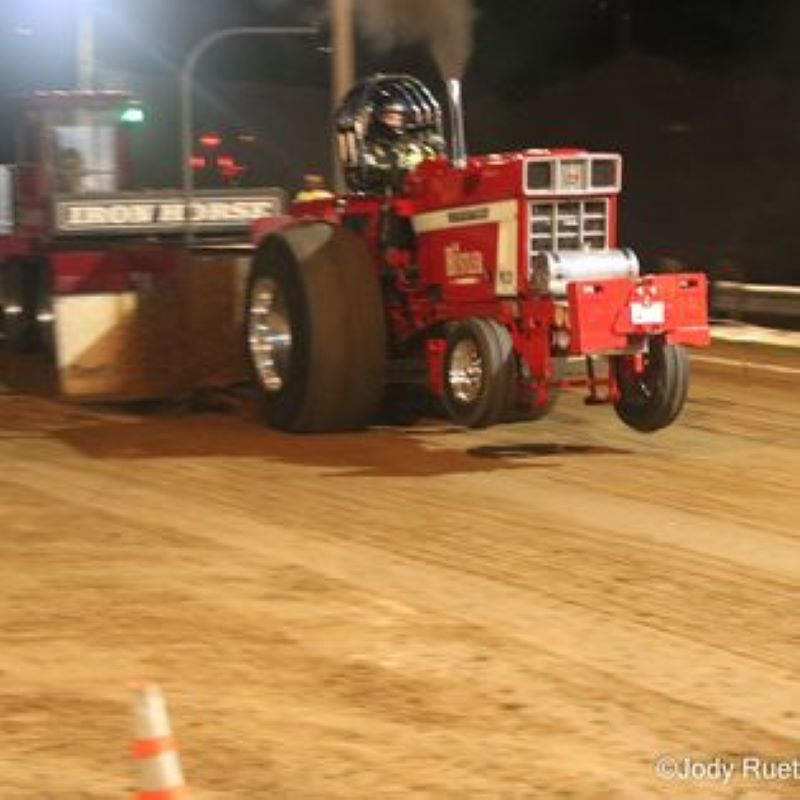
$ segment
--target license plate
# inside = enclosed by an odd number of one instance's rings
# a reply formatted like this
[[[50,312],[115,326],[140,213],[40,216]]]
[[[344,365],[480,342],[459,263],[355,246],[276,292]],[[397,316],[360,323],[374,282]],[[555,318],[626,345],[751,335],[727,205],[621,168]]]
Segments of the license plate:
[[[661,301],[657,301],[646,305],[635,302],[631,304],[631,320],[634,325],[644,325],[663,324],[665,320],[665,304]]]

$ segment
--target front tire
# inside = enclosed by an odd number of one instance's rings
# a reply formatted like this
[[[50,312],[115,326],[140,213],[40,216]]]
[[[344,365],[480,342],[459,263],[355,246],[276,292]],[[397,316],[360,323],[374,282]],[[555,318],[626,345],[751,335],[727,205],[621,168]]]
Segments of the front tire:
[[[366,425],[377,411],[384,387],[386,366],[386,331],[381,295],[368,252],[360,239],[350,231],[323,222],[299,223],[267,237],[258,250],[249,277],[246,296],[247,352],[269,425],[290,432],[330,432],[357,429]]]
[[[651,340],[649,350],[643,356],[644,362],[642,372],[635,372],[633,358],[629,356],[614,357],[613,363],[619,394],[615,407],[616,412],[626,425],[641,432],[653,432],[669,426],[679,415],[685,403],[688,392],[689,376],[689,361],[685,349],[678,345],[667,344],[661,337]]]
[[[513,347],[512,339],[507,329],[492,319],[474,317],[454,324],[448,334],[443,366],[443,404],[450,418],[457,424],[472,428],[488,427],[500,421],[507,409],[515,374]]]

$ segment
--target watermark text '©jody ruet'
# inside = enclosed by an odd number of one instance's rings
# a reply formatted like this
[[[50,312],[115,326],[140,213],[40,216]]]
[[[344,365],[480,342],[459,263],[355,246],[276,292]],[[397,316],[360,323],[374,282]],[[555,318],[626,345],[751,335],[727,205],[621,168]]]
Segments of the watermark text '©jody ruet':
[[[728,757],[703,758],[663,755],[655,761],[655,773],[664,780],[675,781],[712,781],[727,784],[736,779],[764,781],[800,781],[800,756],[781,758],[767,758],[755,755],[750,755],[732,758]]]

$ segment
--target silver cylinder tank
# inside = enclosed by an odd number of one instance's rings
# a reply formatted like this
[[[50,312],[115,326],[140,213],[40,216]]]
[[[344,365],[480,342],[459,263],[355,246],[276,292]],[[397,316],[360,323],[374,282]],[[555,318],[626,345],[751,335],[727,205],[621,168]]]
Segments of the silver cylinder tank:
[[[462,170],[466,166],[467,160],[464,117],[460,79],[451,78],[446,81],[450,113],[451,133],[451,159],[454,166]]]
[[[531,260],[531,283],[538,293],[548,293],[558,297],[565,297],[568,283],[573,281],[614,278],[634,278],[639,276],[639,260],[631,249],[610,250],[583,251],[579,250],[547,251],[536,254]]]

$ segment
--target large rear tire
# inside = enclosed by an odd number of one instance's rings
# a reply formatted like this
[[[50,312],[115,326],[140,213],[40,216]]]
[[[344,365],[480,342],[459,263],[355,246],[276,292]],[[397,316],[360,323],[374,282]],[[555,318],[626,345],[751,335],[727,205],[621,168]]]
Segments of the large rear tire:
[[[352,232],[323,222],[299,223],[267,237],[256,254],[247,285],[246,306],[246,343],[249,359],[269,425],[290,432],[329,432],[357,429],[366,425],[378,410],[384,386],[386,367],[386,328],[380,291],[369,255],[362,241]]]
[[[448,333],[445,354],[443,361],[443,404],[447,413],[455,423],[472,428],[488,427],[500,421],[507,410],[515,374],[513,347],[512,339],[507,329],[492,319],[475,317],[454,324]]]
[[[635,372],[633,356],[621,356],[613,358],[613,365],[620,395],[615,404],[616,413],[626,425],[641,432],[653,432],[669,426],[679,415],[687,398],[689,379],[689,361],[685,349],[678,345],[667,344],[660,338],[651,340],[648,352],[643,355],[644,362],[642,372]]]

